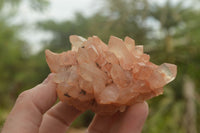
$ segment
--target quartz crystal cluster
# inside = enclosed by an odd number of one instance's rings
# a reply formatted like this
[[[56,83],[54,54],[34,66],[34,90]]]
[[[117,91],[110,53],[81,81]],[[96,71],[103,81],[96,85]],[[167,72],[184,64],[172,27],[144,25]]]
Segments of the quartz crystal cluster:
[[[172,81],[176,77],[177,69],[176,65],[165,63],[161,64],[160,66],[156,65],[149,61],[150,56],[143,52],[143,45],[135,45],[135,41],[129,37],[125,37],[124,41],[116,37],[112,36],[110,37],[108,45],[103,42],[96,36],[90,37],[86,40],[85,38],[71,34],[70,41],[72,45],[72,50],[60,53],[54,53],[49,50],[45,50],[46,60],[52,73],[55,73],[54,82],[57,83],[57,93],[60,100],[69,104],[82,111],[91,110],[99,114],[112,114],[118,111],[122,112],[129,106],[135,103],[143,101],[159,95],[163,93],[163,86]]]

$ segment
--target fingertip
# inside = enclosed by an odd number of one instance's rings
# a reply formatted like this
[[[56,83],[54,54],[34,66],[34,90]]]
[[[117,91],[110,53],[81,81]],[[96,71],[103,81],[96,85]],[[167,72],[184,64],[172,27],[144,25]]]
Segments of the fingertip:
[[[130,106],[128,110],[129,110],[134,113],[142,114],[142,116],[146,116],[147,118],[149,111],[148,103],[145,101],[143,102],[137,103],[131,106]]]
[[[42,83],[42,84],[46,84],[50,81],[52,81],[55,75],[55,73],[50,73],[47,77]]]
[[[129,116],[132,116],[133,119],[138,119],[139,124],[143,125],[149,113],[149,109],[148,105],[146,101],[139,103],[137,103],[135,104],[130,107],[127,112],[129,112],[127,113],[131,115]]]
[[[57,99],[56,87],[57,85],[53,80],[55,74],[53,73],[49,74],[48,76],[43,82],[32,89],[30,90],[32,94],[31,95],[31,99],[34,104],[38,107],[41,107],[42,108],[42,112],[41,112],[42,114],[46,112],[47,110],[53,106]]]
[[[18,97],[16,101],[15,106],[18,107],[17,111],[21,110],[28,111],[35,107],[36,108],[38,108],[41,114],[45,113],[51,106],[53,106],[56,101],[57,97],[56,88],[56,83],[53,82],[53,80],[54,74],[52,73],[50,74],[49,74],[47,78],[40,84],[36,86],[31,89],[25,91],[21,93]]]
[[[140,102],[142,103],[137,103],[129,107],[126,111],[124,115],[123,122],[121,123],[123,123],[121,128],[120,133],[126,132],[127,133],[134,131],[136,132],[134,133],[141,133],[143,126],[147,118],[149,110],[147,102]]]

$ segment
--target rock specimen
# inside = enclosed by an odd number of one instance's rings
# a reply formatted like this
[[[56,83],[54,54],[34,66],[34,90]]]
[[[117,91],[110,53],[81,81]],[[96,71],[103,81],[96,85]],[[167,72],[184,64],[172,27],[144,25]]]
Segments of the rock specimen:
[[[112,114],[118,111],[123,112],[127,107],[137,102],[141,102],[143,101],[159,95],[163,93],[162,87],[173,80],[176,76],[177,69],[176,65],[165,63],[159,66],[149,62],[150,56],[144,53],[143,52],[143,45],[135,45],[135,41],[127,36],[124,41],[111,35],[108,45],[102,42],[97,36],[89,37],[87,40],[79,36],[73,35],[69,37],[72,45],[72,50],[58,54],[47,50],[45,51],[46,55],[46,59],[52,73],[55,73],[54,82],[57,83],[57,93],[60,100],[73,106],[82,111],[88,110],[89,109],[99,114]]]

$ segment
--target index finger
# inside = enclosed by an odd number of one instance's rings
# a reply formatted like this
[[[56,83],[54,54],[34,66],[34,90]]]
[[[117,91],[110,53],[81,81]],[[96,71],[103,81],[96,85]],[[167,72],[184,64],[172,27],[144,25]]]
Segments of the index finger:
[[[19,133],[26,132],[31,133],[35,133],[39,131],[39,127],[41,123],[43,114],[55,103],[57,98],[56,89],[56,84],[52,81],[53,75],[54,74],[50,74],[46,80],[44,82],[29,90],[22,92],[17,99],[15,104],[6,121],[2,130],[2,133],[12,132]]]

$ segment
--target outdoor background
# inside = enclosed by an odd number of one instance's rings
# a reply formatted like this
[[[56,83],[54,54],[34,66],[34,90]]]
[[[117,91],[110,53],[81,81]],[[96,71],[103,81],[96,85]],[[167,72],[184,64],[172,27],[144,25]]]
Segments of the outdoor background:
[[[199,0],[189,0],[185,1],[181,0],[53,0],[0,0],[0,130],[4,122],[18,95],[23,91],[31,88],[43,81],[50,71],[45,60],[44,50],[47,48],[55,52],[70,50],[69,35],[76,34],[86,38],[93,35],[99,36],[107,44],[110,34],[122,38],[128,36],[136,40],[136,44],[145,44],[145,52],[151,55],[151,61],[157,64],[161,64],[165,62],[176,64],[178,67],[178,71],[176,79],[168,85],[164,87],[164,94],[148,101],[149,105],[149,115],[144,127],[143,133],[200,133],[200,36],[200,4]],[[93,112],[87,112],[82,115],[73,123],[72,127],[76,129],[85,129],[93,117]]]

